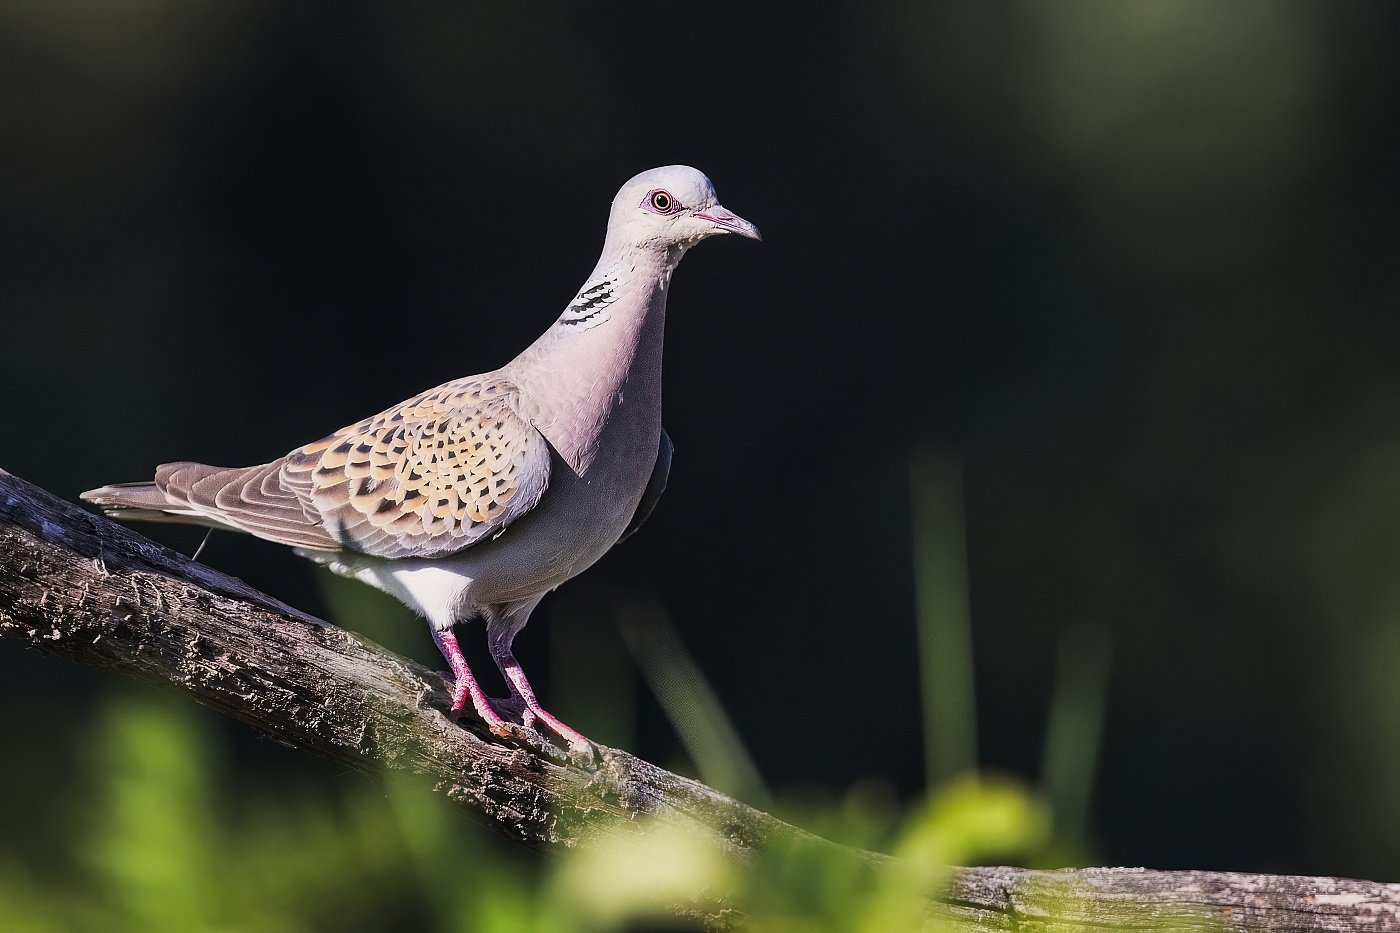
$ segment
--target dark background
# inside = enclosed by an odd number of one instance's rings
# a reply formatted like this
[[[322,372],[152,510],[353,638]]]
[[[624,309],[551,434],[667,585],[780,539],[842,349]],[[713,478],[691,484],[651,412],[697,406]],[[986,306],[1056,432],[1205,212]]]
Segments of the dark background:
[[[563,719],[578,719],[551,680],[551,628],[569,615],[603,617],[621,593],[659,596],[773,787],[840,790],[874,774],[908,796],[923,784],[908,484],[910,454],[931,445],[963,462],[981,760],[989,768],[1037,778],[1059,641],[1083,629],[1106,632],[1113,654],[1094,821],[1102,863],[1400,878],[1400,284],[1396,266],[1397,6],[1382,3],[1312,2],[703,4],[450,4],[94,3],[48,0],[0,7],[0,466],[68,498],[103,482],[145,479],[162,460],[261,463],[433,384],[504,364],[556,316],[593,265],[612,193],[636,171],[678,161],[702,168],[729,207],[763,229],[764,244],[723,237],[688,256],[673,283],[667,339],[666,423],[678,450],[667,496],[644,532],[546,602],[520,640],[522,660]],[[0,643],[0,740],[6,748],[4,822],[17,835],[55,809],[84,724],[115,678]],[[202,558],[304,608],[327,611],[312,566],[271,545],[217,535]],[[237,749],[237,784],[351,779],[212,718]],[[684,763],[659,711],[641,688],[634,750],[657,761]],[[437,664],[425,630],[405,622],[400,649]],[[189,553],[199,532],[156,528],[152,535]]]

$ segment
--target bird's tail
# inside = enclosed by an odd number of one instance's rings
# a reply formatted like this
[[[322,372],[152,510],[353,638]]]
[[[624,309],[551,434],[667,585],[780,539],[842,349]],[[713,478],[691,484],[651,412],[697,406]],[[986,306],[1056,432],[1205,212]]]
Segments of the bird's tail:
[[[112,484],[81,493],[81,498],[98,506],[106,517],[128,521],[145,521],[203,525],[208,527],[227,528],[227,524],[190,509],[179,508],[154,481]]]
[[[182,523],[243,532],[295,547],[334,550],[340,548],[315,515],[309,514],[295,491],[283,486],[279,461],[247,468],[226,468],[191,462],[166,463],[158,467],[153,481],[109,485],[83,493],[81,498],[98,506],[106,516],[120,520]]]

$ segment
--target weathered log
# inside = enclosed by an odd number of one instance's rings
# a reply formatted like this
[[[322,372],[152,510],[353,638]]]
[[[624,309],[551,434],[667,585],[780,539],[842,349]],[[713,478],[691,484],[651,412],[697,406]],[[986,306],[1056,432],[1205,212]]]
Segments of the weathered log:
[[[697,783],[610,748],[589,766],[523,734],[514,744],[494,738],[470,716],[456,722],[447,715],[448,694],[441,676],[333,625],[307,615],[0,470],[0,634],[44,651],[170,687],[284,742],[370,772],[418,773],[494,831],[541,850],[648,832],[651,819],[699,833],[732,858],[746,863],[795,846],[839,847]],[[1114,869],[1043,872],[998,867],[960,869],[931,915],[968,930],[1117,925],[1127,929],[1400,930],[1400,885],[1327,878]],[[721,905],[692,907],[722,925]],[[884,856],[846,849],[850,858],[878,864]]]
[[[1156,871],[1139,868],[1094,868],[1058,871],[1033,871],[1003,867],[960,869],[936,914],[959,922],[957,928],[977,931],[1111,929],[1123,930],[1304,931],[1400,931],[1400,884],[1385,884],[1351,879],[1201,871]]]

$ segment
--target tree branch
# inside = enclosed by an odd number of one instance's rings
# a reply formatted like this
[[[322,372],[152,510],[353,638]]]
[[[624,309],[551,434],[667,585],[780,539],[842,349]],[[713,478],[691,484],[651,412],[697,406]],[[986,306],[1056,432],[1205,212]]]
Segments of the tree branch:
[[[617,750],[605,749],[596,768],[583,767],[550,746],[501,743],[469,716],[456,723],[446,713],[449,699],[442,677],[335,626],[309,616],[0,470],[0,634],[44,651],[174,688],[279,740],[370,772],[418,773],[493,830],[537,849],[582,845],[648,831],[642,815],[701,834],[730,857],[747,864],[793,846],[838,847],[706,787]],[[1009,868],[959,869],[951,889],[932,911],[966,929],[1001,930],[1029,923],[1162,928],[1400,930],[1400,886],[1340,879],[1120,869],[1038,872]],[[851,858],[878,864],[884,856],[844,849]],[[718,907],[700,912],[720,923]]]

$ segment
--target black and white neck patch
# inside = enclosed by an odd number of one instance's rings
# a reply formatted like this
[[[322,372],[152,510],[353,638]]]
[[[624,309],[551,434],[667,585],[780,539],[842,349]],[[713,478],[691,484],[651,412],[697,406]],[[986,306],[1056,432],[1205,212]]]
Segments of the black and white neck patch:
[[[617,299],[623,281],[613,274],[605,277],[591,280],[584,285],[575,299],[568,306],[559,320],[562,325],[583,329],[601,324],[607,320],[609,308]]]

